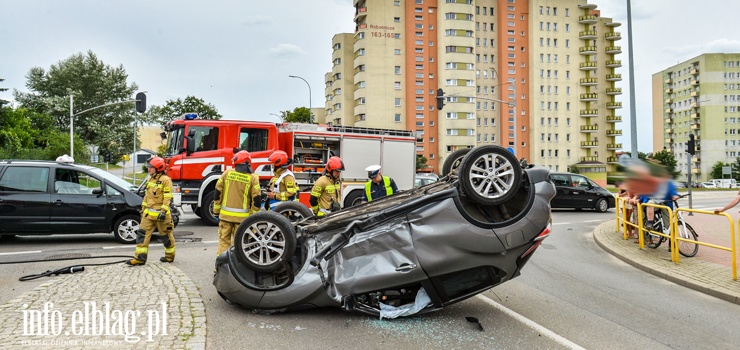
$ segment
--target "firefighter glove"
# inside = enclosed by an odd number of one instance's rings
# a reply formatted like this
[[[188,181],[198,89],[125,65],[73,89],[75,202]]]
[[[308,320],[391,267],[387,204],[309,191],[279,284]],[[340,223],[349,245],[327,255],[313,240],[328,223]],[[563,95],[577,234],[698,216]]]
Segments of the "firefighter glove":
[[[163,222],[166,220],[166,213],[164,212],[160,212],[157,218],[158,221]]]
[[[333,212],[338,211],[341,209],[339,203],[335,201],[332,201],[330,206],[330,210]]]

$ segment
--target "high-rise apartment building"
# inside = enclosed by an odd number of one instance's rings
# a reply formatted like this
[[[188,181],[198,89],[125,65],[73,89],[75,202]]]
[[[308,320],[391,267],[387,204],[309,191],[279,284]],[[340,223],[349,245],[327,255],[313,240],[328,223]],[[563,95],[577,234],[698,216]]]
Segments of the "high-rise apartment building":
[[[614,30],[619,24],[601,16],[594,5],[577,0],[354,0],[356,33],[336,35],[333,42],[333,71],[326,75],[327,121],[345,125],[414,130],[421,136],[416,151],[428,159],[428,164],[438,170],[445,158],[456,149],[486,144],[494,144],[512,148],[518,157],[562,171],[572,164],[604,171],[607,163],[616,163],[615,151],[622,147],[615,140],[622,132],[614,125],[622,119],[615,112],[622,104],[615,99],[622,91],[614,85],[622,78],[613,71],[621,65],[614,57],[622,51],[613,43],[621,37]],[[444,90],[445,106],[438,111],[436,93],[439,88]]]
[[[695,136],[695,154],[692,158],[691,167],[692,181],[706,181],[712,178],[711,171],[716,162],[734,163],[740,155],[740,53],[707,53],[677,64],[652,75],[653,107],[653,150],[658,151],[665,149],[672,152],[677,161],[677,169],[682,172],[680,180],[685,181],[688,168],[687,144],[691,133]]]

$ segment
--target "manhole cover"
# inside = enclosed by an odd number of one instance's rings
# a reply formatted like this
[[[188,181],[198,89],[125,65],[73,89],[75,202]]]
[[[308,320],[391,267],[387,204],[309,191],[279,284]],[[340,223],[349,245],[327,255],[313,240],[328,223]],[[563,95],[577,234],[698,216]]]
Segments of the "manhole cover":
[[[202,238],[198,237],[194,238],[186,237],[176,237],[175,240],[177,242],[201,242],[202,240]]]
[[[49,256],[44,259],[47,260],[51,260],[66,259],[87,258],[91,257],[91,254],[75,253],[67,253],[69,254],[64,254]]]
[[[194,235],[194,232],[192,231],[173,231],[173,235],[176,237],[183,236],[187,236]]]

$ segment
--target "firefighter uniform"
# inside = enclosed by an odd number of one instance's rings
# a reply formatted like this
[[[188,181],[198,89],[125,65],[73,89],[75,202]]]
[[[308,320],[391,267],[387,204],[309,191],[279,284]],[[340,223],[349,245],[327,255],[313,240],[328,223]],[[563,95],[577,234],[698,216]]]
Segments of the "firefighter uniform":
[[[283,202],[288,201],[298,200],[298,188],[296,184],[295,178],[292,172],[286,168],[277,168],[274,173],[274,177],[269,181],[268,189],[275,194],[274,198],[269,201],[270,210],[274,210],[277,205]]]
[[[219,238],[217,254],[218,255],[227,250],[233,243],[235,232],[240,223],[252,213],[259,211],[259,199],[255,200],[261,193],[259,182],[259,178],[256,174],[239,172],[234,169],[230,169],[223,173],[217,182],[216,189],[221,193],[214,203],[214,214],[218,215],[219,221],[219,228],[218,232]]]
[[[174,261],[175,255],[175,240],[172,232],[174,226],[171,214],[170,205],[173,199],[172,188],[172,180],[167,176],[159,172],[149,177],[146,187],[146,191],[142,204],[142,214],[140,224],[140,229],[136,231],[136,244],[134,259],[128,261],[127,264],[132,265],[142,265],[146,263],[151,236],[155,229],[159,232],[165,249],[165,256],[159,260],[165,262],[170,262]]]
[[[341,182],[337,179],[328,174],[325,174],[316,181],[311,191],[311,196],[317,198],[317,205],[312,204],[311,208],[315,216],[323,216],[327,214],[340,209],[341,189]]]

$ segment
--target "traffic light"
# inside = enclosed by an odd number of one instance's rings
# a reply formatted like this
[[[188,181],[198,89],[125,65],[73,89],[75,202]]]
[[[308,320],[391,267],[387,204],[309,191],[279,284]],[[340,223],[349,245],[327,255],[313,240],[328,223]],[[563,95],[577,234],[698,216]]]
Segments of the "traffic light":
[[[140,113],[144,113],[146,110],[146,97],[145,93],[141,92],[138,92],[136,96],[136,111]]]
[[[695,138],[694,134],[690,133],[689,136],[689,140],[687,144],[687,152],[692,155],[695,155]]]
[[[436,97],[437,101],[437,108],[438,110],[442,110],[445,104],[444,99],[444,92],[442,88],[438,88]]]
[[[104,160],[106,163],[110,163],[112,160],[112,155],[110,151],[106,151],[104,154]]]

